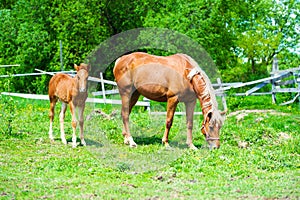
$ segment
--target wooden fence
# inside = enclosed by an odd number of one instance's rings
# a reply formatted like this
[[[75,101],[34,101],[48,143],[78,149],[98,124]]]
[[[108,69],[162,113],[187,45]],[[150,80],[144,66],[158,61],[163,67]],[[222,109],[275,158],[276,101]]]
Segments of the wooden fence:
[[[289,104],[295,102],[298,98],[300,102],[300,67],[284,70],[279,70],[277,59],[275,58],[273,63],[272,70],[270,77],[244,83],[240,82],[230,83],[222,83],[219,77],[216,84],[214,82],[213,86],[216,92],[216,95],[221,97],[224,111],[227,109],[226,98],[226,91],[233,88],[234,89],[243,87],[248,86],[255,85],[254,87],[248,90],[244,93],[236,93],[235,95],[239,96],[260,95],[272,95],[272,99],[275,104],[276,102],[276,93],[295,93],[294,98],[280,105],[284,105]],[[107,98],[107,95],[117,95],[118,91],[116,82],[104,79],[101,72],[98,77],[89,77],[88,80],[101,84],[101,91],[92,92],[93,97],[87,99],[87,102],[110,104],[121,104],[121,100],[117,99],[111,99]],[[41,75],[45,74],[49,75],[53,75],[57,73],[68,73],[71,77],[75,75],[76,71],[47,72],[39,69],[35,69],[37,73],[14,74],[12,75],[0,75],[0,78]],[[1,94],[8,95],[17,96],[25,98],[48,100],[48,95],[42,95],[30,94],[10,93],[4,92]],[[146,107],[150,111],[151,104],[149,99],[145,98],[141,101],[138,101],[136,105]],[[256,92],[268,84],[272,85],[271,91],[267,92]],[[112,90],[105,90],[105,84],[111,85],[116,88]],[[296,87],[291,87],[287,88],[286,85],[293,85]],[[174,113],[177,114],[184,114],[179,112]],[[290,80],[283,80],[287,78]],[[16,64],[11,66],[17,66]],[[160,114],[166,114],[164,112]],[[202,114],[200,113],[194,113],[197,114]],[[98,98],[100,96],[103,98]]]
[[[275,57],[273,63],[272,68],[272,72],[270,73],[270,77],[244,83],[235,83],[223,88],[224,93],[226,92],[224,91],[234,88],[239,88],[252,85],[256,85],[254,87],[248,90],[244,93],[237,93],[234,95],[238,96],[261,95],[271,95],[273,103],[276,103],[276,94],[281,93],[295,93],[294,98],[289,101],[279,104],[282,105],[286,105],[295,102],[298,98],[300,103],[300,66],[297,68],[292,68],[284,70],[279,70],[278,62],[276,58]],[[270,83],[272,87],[271,91],[267,92],[256,92],[259,90]],[[285,79],[289,79],[290,80],[285,80]]]

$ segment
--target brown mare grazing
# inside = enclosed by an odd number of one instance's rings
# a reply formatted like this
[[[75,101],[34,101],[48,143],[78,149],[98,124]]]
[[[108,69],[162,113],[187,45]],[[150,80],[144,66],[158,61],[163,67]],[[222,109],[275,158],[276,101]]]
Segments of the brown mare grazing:
[[[162,141],[168,148],[168,137],[170,129],[172,125],[174,113],[179,102],[184,102],[186,107],[187,133],[187,145],[192,149],[197,149],[192,142],[193,115],[196,102],[198,98],[201,105],[204,118],[201,130],[210,146],[210,148],[220,148],[219,136],[219,132],[223,122],[222,113],[218,110],[218,106],[213,88],[210,81],[205,73],[192,58],[184,54],[177,54],[165,57],[150,55],[145,53],[137,52],[120,57],[116,62],[113,71],[119,90],[122,100],[122,111],[124,143],[133,147],[137,146],[130,133],[129,126],[129,116],[133,106],[135,105],[140,95],[142,95],[152,100],[162,102],[167,102],[167,108],[166,129]]]
[[[90,66],[81,62],[80,66],[74,65],[74,67],[77,71],[77,75],[73,78],[68,75],[64,74],[57,74],[52,77],[49,83],[49,88],[48,92],[50,101],[50,112],[49,114],[50,120],[49,137],[52,142],[54,142],[52,125],[53,123],[55,106],[58,100],[62,101],[62,105],[60,113],[60,125],[61,139],[64,144],[67,144],[64,131],[64,121],[65,113],[67,108],[67,104],[71,105],[70,106],[70,110],[72,115],[72,127],[73,131],[72,142],[72,146],[76,148],[76,132],[77,122],[75,112],[78,106],[79,116],[80,134],[81,144],[85,146],[86,144],[84,139],[83,128],[84,120],[83,115],[85,106],[85,102],[87,98],[87,85],[88,73]]]

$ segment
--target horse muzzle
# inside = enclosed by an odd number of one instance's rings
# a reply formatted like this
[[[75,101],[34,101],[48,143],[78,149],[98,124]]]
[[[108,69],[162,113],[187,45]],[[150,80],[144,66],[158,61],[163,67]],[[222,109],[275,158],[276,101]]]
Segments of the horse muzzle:
[[[219,149],[220,147],[220,143],[219,139],[214,139],[216,140],[207,140],[208,144],[209,144],[209,148],[212,150],[213,149]]]
[[[79,92],[82,93],[86,92],[86,88],[79,88]]]

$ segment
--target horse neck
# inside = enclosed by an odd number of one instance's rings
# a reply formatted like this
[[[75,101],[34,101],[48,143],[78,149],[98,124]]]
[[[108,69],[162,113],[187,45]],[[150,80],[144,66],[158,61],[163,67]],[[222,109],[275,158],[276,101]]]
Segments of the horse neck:
[[[207,116],[208,113],[212,111],[213,107],[213,99],[210,87],[211,87],[209,83],[206,81],[202,75],[195,75],[192,80],[192,84],[195,92],[200,102],[202,110],[203,115],[206,116]]]

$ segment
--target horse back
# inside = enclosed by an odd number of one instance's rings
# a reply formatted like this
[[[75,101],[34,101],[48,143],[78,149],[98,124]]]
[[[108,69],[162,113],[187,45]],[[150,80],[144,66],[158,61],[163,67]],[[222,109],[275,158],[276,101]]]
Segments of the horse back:
[[[121,76],[128,71],[131,71],[138,67],[149,64],[158,63],[163,66],[168,67],[185,77],[186,77],[187,74],[186,69],[192,69],[193,67],[189,61],[187,55],[183,54],[176,54],[168,56],[160,56],[152,55],[142,52],[136,52],[131,54],[125,55],[116,60],[115,66],[113,71],[115,76],[116,80],[118,80],[120,75]]]
[[[179,54],[163,57],[165,56],[156,56],[140,52],[136,52],[128,55],[123,56],[117,60],[114,69],[114,73],[120,92],[128,90],[132,85],[144,96],[150,99],[158,101],[165,101],[171,96],[178,95],[183,101],[185,95],[187,99],[188,98],[194,98],[194,94],[192,86],[189,81],[186,77],[186,68],[190,67],[186,59]]]

